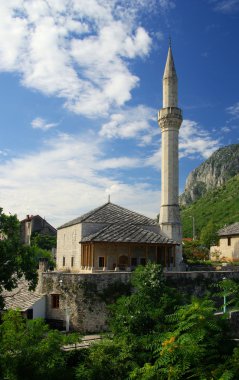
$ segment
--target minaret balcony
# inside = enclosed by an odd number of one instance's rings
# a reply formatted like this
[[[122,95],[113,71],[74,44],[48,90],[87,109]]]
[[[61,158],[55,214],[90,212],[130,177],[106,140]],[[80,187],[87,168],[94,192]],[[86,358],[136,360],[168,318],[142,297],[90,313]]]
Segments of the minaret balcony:
[[[163,119],[161,118],[173,117],[177,118],[182,119],[182,110],[180,108],[174,107],[164,107],[166,108],[162,108],[158,113],[158,120]]]
[[[162,108],[158,113],[158,122],[161,128],[180,128],[182,121],[182,110],[176,107],[165,107],[167,108]]]

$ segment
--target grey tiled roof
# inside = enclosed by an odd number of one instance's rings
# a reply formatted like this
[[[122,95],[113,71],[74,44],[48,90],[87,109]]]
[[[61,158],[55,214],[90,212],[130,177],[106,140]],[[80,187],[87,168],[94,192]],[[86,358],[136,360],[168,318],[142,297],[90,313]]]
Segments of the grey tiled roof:
[[[105,223],[109,224],[116,223],[132,223],[136,225],[157,225],[156,221],[152,219],[117,205],[109,202],[77,218],[63,225],[58,228],[59,229],[73,225],[83,222],[100,223]]]
[[[93,234],[87,236],[82,239],[82,242],[108,242],[117,243],[115,242],[122,243],[136,243],[159,244],[175,244],[177,243],[161,234],[145,229],[141,226],[136,225],[132,224],[112,224],[105,227],[99,231]]]
[[[219,230],[218,233],[219,236],[235,235],[239,235],[239,222],[237,222],[235,223],[230,225]]]
[[[4,308],[7,309],[20,309],[21,311],[25,311],[33,306],[35,302],[39,300],[43,297],[45,297],[45,295],[39,293],[34,291],[29,291],[28,289],[28,285],[27,281],[21,279],[18,284],[18,287],[12,290],[13,291],[8,291],[4,290],[2,293],[5,305]]]

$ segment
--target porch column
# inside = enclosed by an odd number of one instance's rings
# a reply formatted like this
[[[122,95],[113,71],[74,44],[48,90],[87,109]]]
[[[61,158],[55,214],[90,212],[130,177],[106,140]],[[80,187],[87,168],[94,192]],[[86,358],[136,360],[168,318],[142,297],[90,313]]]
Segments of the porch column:
[[[94,268],[94,244],[93,242],[91,247],[93,248],[91,249],[92,253],[91,251],[92,257],[92,271]]]

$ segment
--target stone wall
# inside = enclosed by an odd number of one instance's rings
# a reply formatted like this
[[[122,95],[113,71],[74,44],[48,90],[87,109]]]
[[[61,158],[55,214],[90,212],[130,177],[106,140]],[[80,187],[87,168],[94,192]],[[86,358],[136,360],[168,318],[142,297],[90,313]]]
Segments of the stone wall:
[[[73,273],[55,272],[42,273],[41,287],[41,291],[46,294],[46,319],[63,320],[65,323],[67,313],[69,313],[70,319],[70,328],[84,333],[91,333],[107,330],[107,304],[113,301],[115,294],[119,295],[126,291],[132,272],[117,272],[83,273],[77,274]],[[225,278],[229,278],[239,281],[239,272],[221,271],[205,272],[166,272],[165,275],[168,284],[178,289],[178,291],[201,297],[210,289],[213,293],[212,285]],[[59,296],[59,308],[52,307],[52,297]]]
[[[224,278],[239,281],[239,271],[226,271],[219,270],[221,271],[198,271],[176,272],[165,272],[166,281],[167,281],[169,285],[178,289],[178,291],[197,296],[198,297],[204,296],[207,291],[213,292],[213,285],[224,279]]]
[[[46,319],[66,320],[66,314],[69,313],[70,317],[70,328],[85,333],[90,333],[107,330],[107,310],[105,301],[107,296],[109,302],[109,294],[111,289],[115,289],[117,284],[119,293],[122,287],[124,290],[125,284],[129,284],[130,272],[106,273],[78,274],[59,272],[42,273],[42,287],[41,291],[47,295],[46,314]],[[52,297],[59,295],[59,308],[52,307]]]

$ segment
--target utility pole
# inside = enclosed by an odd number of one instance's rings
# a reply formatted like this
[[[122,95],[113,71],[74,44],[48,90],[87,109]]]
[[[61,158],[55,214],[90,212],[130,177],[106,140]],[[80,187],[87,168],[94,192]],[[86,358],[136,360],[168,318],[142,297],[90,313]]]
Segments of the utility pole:
[[[194,216],[190,216],[191,219],[192,217],[192,221],[193,233],[193,240],[195,240],[195,217]]]

